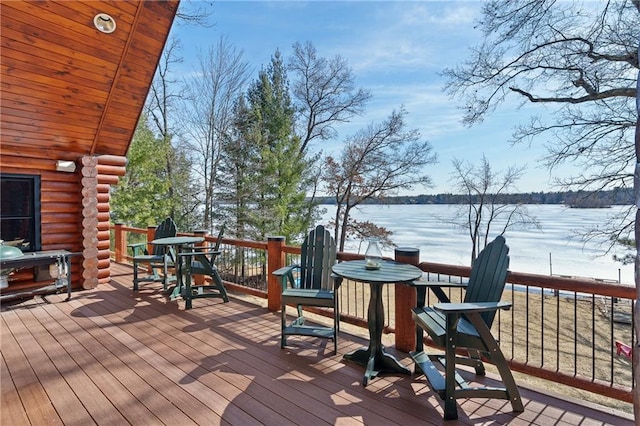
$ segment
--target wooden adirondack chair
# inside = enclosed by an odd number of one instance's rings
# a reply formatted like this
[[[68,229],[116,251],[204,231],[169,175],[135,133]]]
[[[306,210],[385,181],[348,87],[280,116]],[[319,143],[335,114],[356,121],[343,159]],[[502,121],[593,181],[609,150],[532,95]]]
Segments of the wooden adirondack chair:
[[[228,295],[215,263],[217,257],[221,254],[220,247],[224,233],[224,226],[222,226],[213,247],[191,247],[185,248],[185,252],[178,254],[184,260],[184,289],[176,289],[182,293],[185,303],[185,309],[192,309],[192,299],[203,298],[222,298],[225,303],[229,301]],[[211,281],[198,284],[193,284],[194,275],[204,275],[209,277]]]
[[[337,342],[340,314],[338,303],[337,291],[342,281],[340,277],[332,274],[331,269],[336,261],[336,245],[335,240],[323,226],[319,225],[310,232],[303,243],[301,249],[301,264],[290,265],[274,271],[274,275],[280,277],[282,290],[281,323],[281,349],[287,345],[287,336],[295,335],[312,336],[323,338],[332,339],[334,343],[333,353],[337,354]],[[333,309],[333,327],[315,325],[305,322],[303,306],[325,307]],[[293,305],[297,307],[297,318],[287,325],[286,310],[287,305]]]
[[[413,311],[412,315],[417,327],[417,344],[416,351],[410,353],[416,365],[416,372],[424,374],[435,392],[444,400],[444,420],[458,419],[456,399],[465,398],[496,398],[510,400],[514,412],[524,411],[520,395],[512,374],[499,346],[490,331],[497,309],[510,309],[511,303],[500,301],[505,285],[509,266],[508,248],[503,237],[499,236],[483,249],[473,264],[463,303],[450,303],[441,288],[448,283],[424,283],[416,282],[418,305]],[[485,357],[496,366],[502,379],[504,387],[491,387],[470,385],[456,370],[456,363],[474,367],[476,374],[483,376],[485,371],[481,356]],[[444,349],[444,354],[426,354],[423,349],[423,330],[427,332],[437,346]],[[440,301],[432,307],[425,307],[426,290],[433,287]],[[444,367],[444,374],[433,364],[438,363]],[[461,354],[466,349],[467,355]]]
[[[133,256],[133,269],[134,273],[133,284],[133,290],[138,291],[140,282],[151,282],[162,281],[164,291],[167,291],[169,278],[168,270],[175,260],[175,253],[166,250],[166,248],[161,246],[154,246],[152,253],[147,252],[147,243],[129,244],[128,247],[132,248]],[[154,239],[169,237],[175,237],[177,233],[177,228],[172,218],[166,218],[156,229],[154,235]],[[152,271],[151,275],[143,277],[139,277],[138,272],[138,267],[144,264],[150,266]],[[162,268],[163,274],[161,277],[158,273],[159,268]]]

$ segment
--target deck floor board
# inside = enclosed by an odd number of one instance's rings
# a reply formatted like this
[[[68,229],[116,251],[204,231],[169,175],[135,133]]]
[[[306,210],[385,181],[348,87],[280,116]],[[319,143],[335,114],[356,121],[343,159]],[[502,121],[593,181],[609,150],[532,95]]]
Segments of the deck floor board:
[[[331,342],[309,337],[291,337],[287,349],[280,349],[280,321],[278,313],[269,312],[262,304],[233,294],[228,304],[219,299],[197,299],[192,310],[185,311],[183,301],[170,301],[159,283],[144,284],[136,294],[131,290],[132,272],[129,266],[114,264],[112,281],[93,290],[75,291],[70,301],[64,302],[65,294],[40,297],[4,308],[0,311],[2,412],[1,424],[127,424],[140,425],[170,424],[243,425],[393,425],[442,425],[442,402],[429,388],[424,377],[393,375],[372,379],[366,388],[361,386],[363,367],[342,359],[344,354],[366,345],[366,331],[341,331],[338,354],[333,356]],[[534,425],[565,424],[632,425],[630,416],[597,409],[522,388],[525,413],[512,413],[509,402],[497,400],[461,400],[458,421],[446,423],[465,425],[488,424]],[[410,356],[397,351],[386,341],[387,350],[412,369]]]

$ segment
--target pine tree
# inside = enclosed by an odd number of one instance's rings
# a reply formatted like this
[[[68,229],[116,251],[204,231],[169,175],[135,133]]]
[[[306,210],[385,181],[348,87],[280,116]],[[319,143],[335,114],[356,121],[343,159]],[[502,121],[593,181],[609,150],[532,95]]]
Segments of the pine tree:
[[[257,184],[254,203],[249,218],[255,232],[254,239],[263,240],[269,235],[284,235],[288,241],[296,239],[307,231],[308,225],[306,219],[306,196],[303,190],[303,174],[306,168],[306,163],[300,148],[300,138],[294,134],[295,109],[290,98],[286,70],[279,51],[276,51],[267,70],[261,71],[259,77],[248,91],[247,100],[250,117],[246,124],[258,149],[257,162],[254,166]]]
[[[114,220],[133,226],[142,227],[159,224],[171,212],[171,199],[167,196],[170,184],[162,161],[157,161],[159,155],[162,158],[167,149],[163,139],[157,139],[149,127],[147,117],[143,115],[138,124],[127,156],[128,162],[126,174],[112,190],[111,207]],[[149,155],[153,152],[157,155]]]

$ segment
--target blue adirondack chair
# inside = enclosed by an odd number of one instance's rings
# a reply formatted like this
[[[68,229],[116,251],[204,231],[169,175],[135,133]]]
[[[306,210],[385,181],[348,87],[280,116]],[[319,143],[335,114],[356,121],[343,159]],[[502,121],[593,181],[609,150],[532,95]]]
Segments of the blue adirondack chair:
[[[133,283],[133,290],[138,291],[140,282],[156,282],[163,281],[163,290],[167,292],[168,282],[170,278],[168,271],[175,261],[175,253],[172,253],[162,246],[153,246],[153,251],[149,254],[146,243],[129,244],[128,247],[132,248],[133,256],[133,270],[134,274]],[[175,237],[177,233],[177,228],[172,218],[167,218],[156,228],[153,239],[169,237]],[[151,267],[152,273],[151,275],[140,277],[138,271],[139,265],[147,265]],[[157,269],[162,269],[163,273],[161,277]]]
[[[503,237],[499,236],[482,250],[474,262],[466,290],[463,303],[450,303],[442,289],[447,283],[416,282],[418,304],[411,314],[417,326],[417,340],[416,351],[410,353],[416,365],[416,373],[421,373],[425,375],[434,391],[444,400],[444,419],[449,420],[458,419],[456,398],[496,398],[510,400],[514,412],[524,411],[519,392],[508,364],[490,330],[497,310],[511,308],[511,303],[500,301],[507,280],[509,260],[508,248]],[[483,358],[493,363],[498,368],[504,387],[493,387],[470,385],[456,370],[456,363],[473,367],[477,375],[483,376],[485,372]],[[423,329],[432,338],[436,346],[444,349],[444,354],[426,354],[423,345]],[[432,307],[425,307],[426,292],[427,288],[432,288],[440,301]],[[435,367],[441,364],[441,370]]]
[[[331,269],[336,261],[336,242],[323,225],[319,225],[308,234],[301,247],[301,264],[290,265],[277,270],[272,273],[280,278],[282,290],[281,297],[281,349],[287,345],[287,336],[298,335],[319,337],[333,340],[334,346],[333,354],[337,354],[337,340],[340,320],[337,292],[343,279],[331,273]],[[333,308],[333,327],[311,324],[305,321],[303,306]],[[287,324],[286,309],[289,304],[297,307],[297,318]]]

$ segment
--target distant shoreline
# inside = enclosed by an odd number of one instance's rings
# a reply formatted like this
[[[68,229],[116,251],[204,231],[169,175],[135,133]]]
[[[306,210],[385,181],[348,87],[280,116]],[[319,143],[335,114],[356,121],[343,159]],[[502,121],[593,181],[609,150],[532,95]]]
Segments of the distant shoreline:
[[[615,205],[634,205],[632,188],[621,188],[613,190],[595,192],[591,191],[540,192],[501,194],[496,198],[495,203],[500,204],[547,204],[564,205],[574,208],[605,208]],[[452,204],[469,204],[469,195],[444,193],[443,194],[429,195],[425,194],[388,197],[381,199],[367,199],[363,204]],[[335,199],[327,196],[315,197],[316,203],[328,205],[336,205]],[[478,202],[473,197],[472,202]]]

